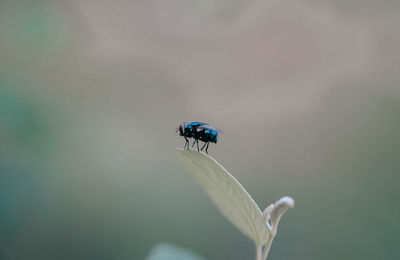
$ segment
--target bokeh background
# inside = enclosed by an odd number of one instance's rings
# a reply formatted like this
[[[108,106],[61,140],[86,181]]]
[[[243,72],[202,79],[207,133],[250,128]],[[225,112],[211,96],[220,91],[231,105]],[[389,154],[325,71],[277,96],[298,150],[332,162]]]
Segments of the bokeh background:
[[[297,205],[283,217],[269,259],[400,259],[400,134],[400,1],[322,0],[237,0],[167,1],[155,0],[131,1],[47,0],[27,1],[1,0],[0,5],[0,259],[145,259],[154,244],[166,242],[190,249],[209,259],[255,259],[253,244],[222,217],[181,163],[175,149],[184,145],[184,140],[176,135],[175,128],[183,121],[204,121],[224,130],[219,143],[210,147],[209,152],[237,178],[263,208],[285,195],[293,196]]]

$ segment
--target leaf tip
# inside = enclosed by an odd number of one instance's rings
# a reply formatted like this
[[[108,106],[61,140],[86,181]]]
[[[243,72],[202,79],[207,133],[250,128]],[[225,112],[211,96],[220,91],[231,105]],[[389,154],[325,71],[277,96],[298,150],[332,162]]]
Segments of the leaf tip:
[[[276,202],[275,205],[278,205],[283,204],[288,208],[293,208],[295,206],[295,202],[294,199],[288,196],[285,196],[283,197]]]

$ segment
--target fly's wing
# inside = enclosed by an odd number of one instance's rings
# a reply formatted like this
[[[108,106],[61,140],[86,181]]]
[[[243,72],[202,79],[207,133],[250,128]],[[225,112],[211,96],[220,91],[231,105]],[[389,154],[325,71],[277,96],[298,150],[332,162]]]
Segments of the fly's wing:
[[[214,131],[218,133],[223,133],[223,130],[213,127],[209,125],[200,125],[202,126],[198,126],[196,130],[199,132],[200,131],[205,130],[209,130]]]

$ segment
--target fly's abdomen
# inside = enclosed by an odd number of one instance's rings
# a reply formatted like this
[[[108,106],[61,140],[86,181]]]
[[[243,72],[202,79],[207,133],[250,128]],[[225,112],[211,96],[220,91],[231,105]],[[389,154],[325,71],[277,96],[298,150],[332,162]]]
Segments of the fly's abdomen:
[[[207,129],[203,129],[200,133],[199,131],[199,139],[204,142],[210,142],[217,143],[218,137],[218,132],[216,131],[211,130]]]

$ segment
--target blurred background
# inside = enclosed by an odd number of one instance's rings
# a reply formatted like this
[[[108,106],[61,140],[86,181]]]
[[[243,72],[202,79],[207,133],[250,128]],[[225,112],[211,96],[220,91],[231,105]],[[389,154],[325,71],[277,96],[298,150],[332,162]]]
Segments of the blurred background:
[[[179,160],[175,148],[184,146],[184,139],[176,135],[175,129],[182,121],[203,121],[224,130],[217,145],[211,145],[209,152],[236,177],[263,209],[286,194],[296,199],[296,206],[283,217],[269,259],[400,259],[400,175],[400,1],[265,0],[139,1],[117,0],[112,1],[50,0],[25,1],[1,0],[0,5],[0,259],[145,259],[154,244],[166,242],[192,250],[209,259],[254,259],[254,245],[230,224],[216,209]]]

